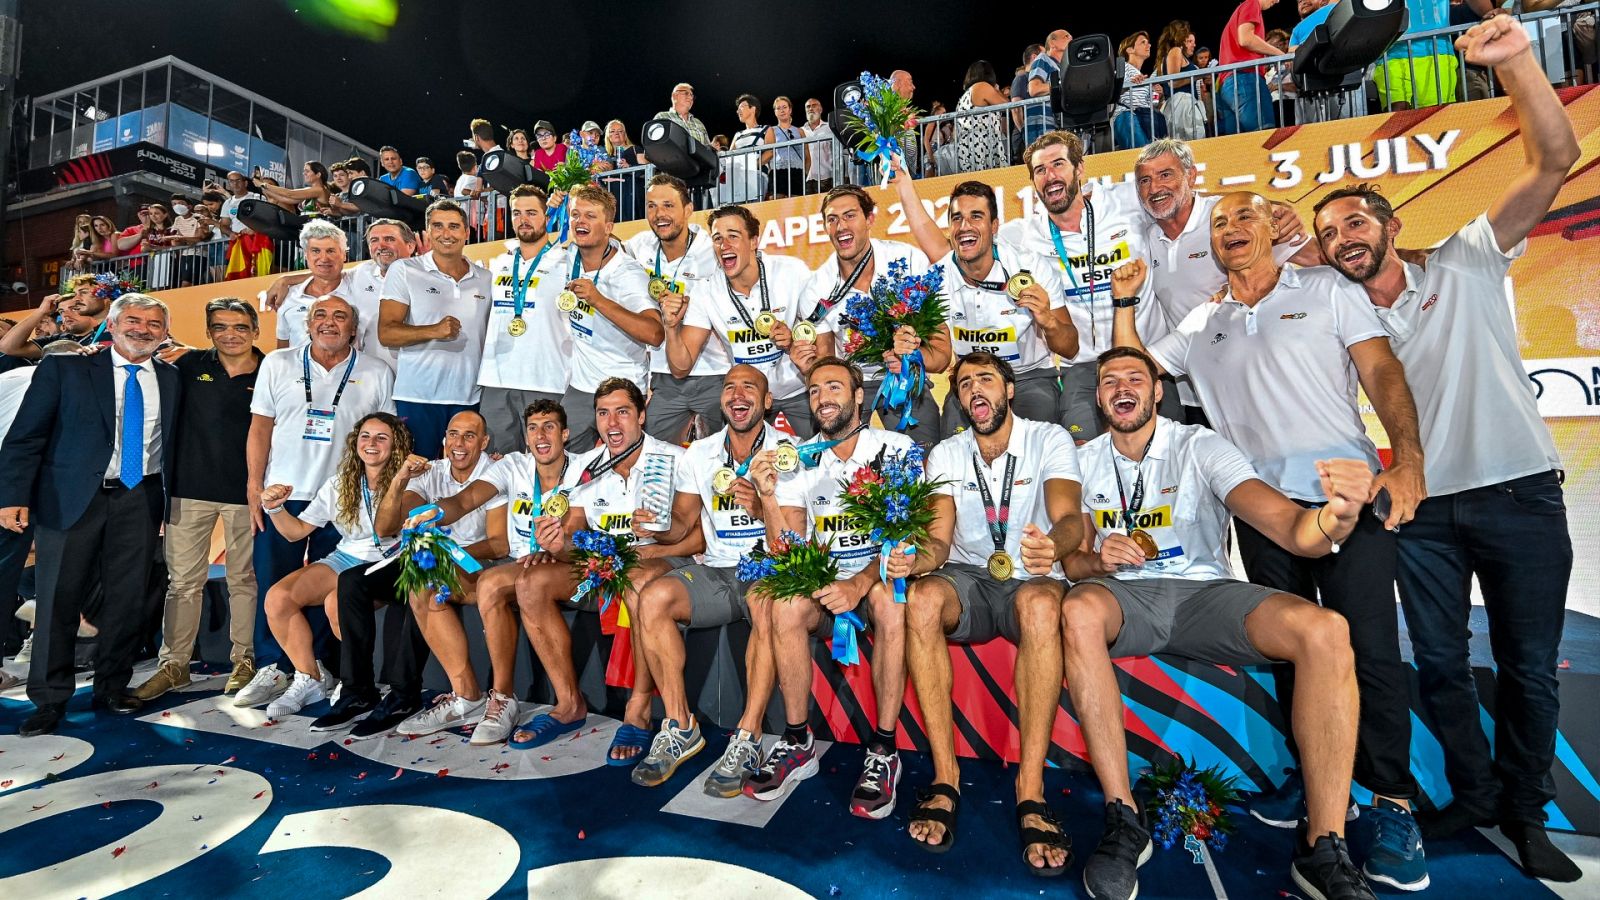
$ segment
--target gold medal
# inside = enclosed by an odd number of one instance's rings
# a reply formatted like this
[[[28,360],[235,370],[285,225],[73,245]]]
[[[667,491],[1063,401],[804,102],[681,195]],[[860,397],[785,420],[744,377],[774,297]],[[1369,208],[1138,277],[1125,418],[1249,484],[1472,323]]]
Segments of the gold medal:
[[[1024,270],[1010,277],[1006,283],[1005,288],[1007,295],[1014,300],[1019,299],[1023,291],[1036,283],[1036,279],[1028,271]]]
[[[543,515],[559,518],[563,518],[570,509],[570,503],[565,493],[558,492],[550,497],[544,502],[542,511]]]
[[[579,302],[578,297],[573,291],[565,290],[558,295],[557,301],[557,305],[560,310],[564,312],[570,312],[576,309]]]
[[[814,325],[808,321],[801,321],[796,324],[792,330],[793,341],[815,341],[817,337],[817,331]]]
[[[988,557],[987,568],[991,577],[999,581],[1005,581],[1010,579],[1014,572],[1014,564],[1012,559],[1006,551],[997,550]]]
[[[648,286],[648,293],[651,299],[658,302],[663,296],[671,291],[670,286],[667,281],[659,277],[655,277],[650,280]]]
[[[775,456],[773,462],[774,469],[781,473],[787,473],[795,471],[799,464],[799,452],[791,442],[783,441],[775,449]]]
[[[1150,534],[1142,529],[1135,529],[1129,533],[1129,536],[1138,547],[1147,559],[1154,559],[1159,555],[1160,551],[1158,544]]]
[[[755,317],[753,324],[754,329],[759,336],[766,337],[770,336],[777,321],[776,317],[770,312],[764,311]]]
[[[727,494],[737,478],[735,471],[728,467],[721,467],[713,475],[711,483],[716,494]]]
[[[519,337],[526,333],[527,329],[527,324],[521,316],[517,316],[512,319],[508,325],[508,333],[514,337]]]

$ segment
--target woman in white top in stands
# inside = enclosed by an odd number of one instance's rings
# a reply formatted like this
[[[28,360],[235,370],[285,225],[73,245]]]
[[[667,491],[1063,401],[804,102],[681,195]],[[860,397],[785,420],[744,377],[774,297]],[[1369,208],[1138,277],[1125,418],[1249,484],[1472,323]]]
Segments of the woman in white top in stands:
[[[769,142],[766,128],[758,124],[760,100],[752,94],[741,94],[736,101],[736,113],[743,127],[733,138],[722,160],[722,183],[718,194],[720,203],[738,203],[759,201],[764,197],[767,177],[760,168],[771,152],[756,154],[752,152],[736,153],[731,151],[746,150]]]
[[[1202,78],[1190,78],[1169,83],[1168,97],[1164,109],[1170,136],[1187,141],[1205,138],[1206,112],[1201,100]],[[1197,38],[1186,20],[1172,20],[1163,30],[1157,44],[1157,74],[1170,75],[1199,70],[1194,60]]]
[[[267,707],[267,717],[277,719],[325,698],[335,683],[316,657],[311,629],[303,611],[308,607],[323,604],[337,635],[337,589],[340,572],[383,560],[383,540],[373,525],[375,513],[395,475],[413,448],[410,433],[394,415],[377,411],[362,418],[346,438],[344,451],[334,472],[297,517],[282,507],[293,492],[293,486],[278,484],[263,489],[260,503],[278,531],[286,540],[297,541],[332,521],[342,538],[333,553],[283,578],[268,590],[265,601],[269,628],[296,670],[290,687]]]
[[[296,189],[280,187],[258,178],[257,185],[264,197],[271,202],[293,213],[313,212],[319,207],[331,203],[334,192],[329,169],[319,161],[312,160],[305,163],[302,169],[302,178],[306,187]]]
[[[1122,60],[1123,91],[1117,103],[1113,124],[1113,132],[1116,149],[1141,148],[1152,140],[1167,136],[1166,118],[1157,108],[1160,98],[1160,86],[1145,83],[1149,77],[1141,72],[1151,56],[1152,47],[1148,34],[1142,30],[1128,36],[1119,44],[1118,53]]]
[[[805,161],[803,147],[783,147],[762,155],[770,176],[771,198],[782,198],[801,195],[804,191],[804,167]],[[793,111],[792,102],[787,96],[779,96],[774,100],[773,109],[778,124],[767,129],[766,142],[770,144],[798,140],[802,137],[800,129],[793,124]]]
[[[1008,154],[1007,138],[1003,130],[1001,112],[985,114],[971,114],[958,116],[955,125],[957,154],[960,172],[973,172],[1006,166]],[[984,60],[978,60],[969,66],[964,79],[963,93],[957,104],[957,113],[964,113],[976,108],[999,105],[1006,102],[996,86],[996,76],[992,65]]]

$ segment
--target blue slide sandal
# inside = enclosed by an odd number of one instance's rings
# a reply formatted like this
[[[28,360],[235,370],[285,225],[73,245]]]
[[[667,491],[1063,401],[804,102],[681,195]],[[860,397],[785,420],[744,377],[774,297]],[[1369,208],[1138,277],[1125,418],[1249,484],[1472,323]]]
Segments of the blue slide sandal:
[[[559,722],[547,714],[540,714],[516,730],[508,742],[508,747],[521,750],[535,748],[549,743],[561,736],[581,729],[586,723],[586,716],[570,723]],[[529,735],[527,739],[519,740],[518,735]]]
[[[654,736],[653,732],[624,723],[618,729],[607,753],[607,762],[609,766],[618,767],[636,765],[647,751]],[[621,758],[612,757],[611,752],[619,748],[638,749],[636,754]]]

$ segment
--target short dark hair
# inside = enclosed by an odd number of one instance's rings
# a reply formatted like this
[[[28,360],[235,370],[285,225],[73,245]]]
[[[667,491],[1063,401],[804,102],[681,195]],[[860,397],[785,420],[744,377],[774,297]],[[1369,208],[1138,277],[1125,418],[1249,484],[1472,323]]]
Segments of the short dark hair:
[[[855,364],[844,358],[836,356],[826,356],[815,360],[806,376],[806,383],[808,388],[817,371],[826,367],[842,367],[848,371],[850,378],[852,391],[862,389],[864,381],[860,368]]]
[[[621,391],[627,393],[631,403],[639,413],[645,410],[645,399],[642,392],[636,383],[630,379],[619,377],[612,377],[604,380],[595,388],[594,399],[596,405],[602,397]]]
[[[735,217],[740,219],[753,239],[758,239],[762,230],[759,221],[747,207],[737,204],[726,204],[716,209],[710,216],[707,221],[708,226],[713,226],[717,220],[728,217]]]
[[[346,170],[353,172],[357,172],[363,175],[370,176],[371,172],[370,166],[363,160],[359,158],[353,157],[346,161]]]
[[[1108,363],[1117,359],[1126,358],[1135,359],[1144,365],[1148,370],[1152,380],[1157,379],[1159,367],[1156,361],[1145,351],[1137,348],[1125,346],[1117,346],[1103,352],[1097,357],[1096,374]]]
[[[552,415],[556,417],[562,430],[566,430],[568,426],[567,414],[559,401],[548,398],[541,398],[534,401],[525,407],[522,416],[524,427],[526,427],[527,419],[535,414]]]
[[[435,167],[433,162],[430,157],[420,156],[414,160],[414,166],[426,165],[430,167]]]
[[[547,205],[548,197],[544,190],[533,184],[521,184],[516,187],[510,192],[509,197],[512,200],[524,197],[536,197],[541,203],[541,205]]]
[[[1045,46],[1040,43],[1031,43],[1024,49],[1022,58],[1025,65],[1032,61],[1036,56],[1045,50]]]
[[[1009,362],[989,351],[983,350],[975,350],[957,359],[949,375],[950,390],[955,391],[960,375],[961,369],[966,366],[988,366],[997,370],[1006,385],[1015,385],[1015,371]]]
[[[460,204],[449,198],[441,198],[428,205],[425,212],[425,223],[430,221],[436,213],[442,212],[455,214],[461,218],[464,223],[471,222],[465,210]]]
[[[736,99],[736,106],[747,103],[757,110],[761,110],[761,101],[755,95],[748,93],[742,93]]]
[[[678,192],[684,205],[689,206],[692,202],[689,190],[684,180],[668,173],[657,173],[648,182],[647,189],[652,187],[663,186],[671,187]]]
[[[247,315],[253,328],[259,328],[259,315],[254,306],[236,297],[218,297],[206,303],[205,310],[205,321],[209,328],[214,313],[226,311],[231,312],[241,312]]]
[[[869,193],[860,186],[852,184],[841,184],[834,187],[825,194],[819,210],[824,213],[829,206],[836,200],[845,196],[854,197],[858,202],[864,215],[871,215],[875,211],[876,203]]]
[[[207,190],[202,193],[201,198],[201,202],[208,202],[225,203],[227,199],[227,195],[219,191],[213,190]]]
[[[1319,200],[1313,207],[1313,223],[1325,206],[1340,199],[1353,198],[1363,200],[1372,211],[1380,226],[1386,226],[1394,215],[1394,210],[1389,200],[1382,193],[1379,185],[1371,183],[1362,183],[1336,189]]]
[[[1085,156],[1085,148],[1082,140],[1076,133],[1058,130],[1047,132],[1029,144],[1024,152],[1022,160],[1031,177],[1032,167],[1032,160],[1035,153],[1050,146],[1062,146],[1066,148],[1069,163],[1075,167],[1081,165]]]
[[[456,162],[458,167],[463,171],[478,166],[478,161],[476,155],[468,150],[461,150],[456,153]]]
[[[959,197],[974,197],[986,200],[991,218],[998,218],[998,204],[994,190],[988,183],[974,180],[959,182],[952,190],[949,197],[951,204]]]

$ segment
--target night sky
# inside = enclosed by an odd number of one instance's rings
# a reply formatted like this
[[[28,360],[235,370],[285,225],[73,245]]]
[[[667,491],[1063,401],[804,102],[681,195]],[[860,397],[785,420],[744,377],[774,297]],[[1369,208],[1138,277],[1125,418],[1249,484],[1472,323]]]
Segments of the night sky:
[[[540,4],[494,0],[401,3],[397,20],[384,39],[373,41],[320,26],[296,0],[21,0],[24,32],[20,93],[48,93],[170,54],[373,146],[395,143],[408,161],[420,154],[447,161],[462,145],[470,118],[483,116],[500,126],[529,128],[542,117],[564,132],[586,120],[623,119],[637,142],[640,122],[667,107],[671,85],[686,79],[697,87],[696,111],[713,134],[738,130],[733,100],[746,91],[763,100],[762,123],[771,124],[770,101],[779,93],[793,97],[798,121],[805,96],[817,96],[831,109],[832,88],[864,68],[886,76],[894,67],[911,70],[917,84],[916,103],[924,109],[936,98],[953,108],[968,63],[987,58],[1007,83],[1025,45],[1062,26],[1078,36],[1105,31],[1115,43],[1133,30],[1148,30],[1153,41],[1170,18],[1189,18],[1202,44],[1214,47],[1233,5],[1210,2],[1200,14],[1189,4],[1152,0],[1126,16],[1109,3],[1055,15],[993,16],[993,10],[1034,5],[964,2],[884,3],[819,1],[780,5],[735,0]],[[1293,2],[1282,2],[1267,12],[1267,27],[1290,27],[1296,19]],[[765,9],[807,9],[807,16],[765,13]]]

